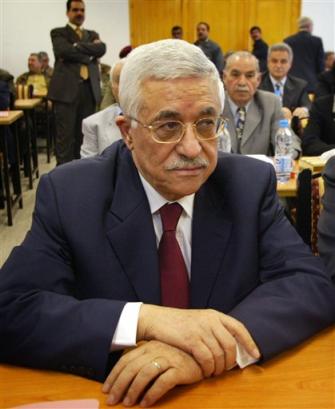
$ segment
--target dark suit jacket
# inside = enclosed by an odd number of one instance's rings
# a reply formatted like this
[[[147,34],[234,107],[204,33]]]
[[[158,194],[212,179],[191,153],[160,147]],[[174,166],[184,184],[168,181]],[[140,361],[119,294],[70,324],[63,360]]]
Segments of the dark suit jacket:
[[[308,123],[303,134],[302,143],[303,155],[317,156],[328,150],[335,148],[335,121],[334,102],[334,94],[321,97],[315,100],[312,106]]]
[[[261,39],[254,41],[252,52],[252,53],[259,61],[260,72],[265,72],[267,68],[267,63],[268,45],[266,42]]]
[[[224,57],[221,49],[219,45],[213,41],[209,39],[202,41],[197,40],[194,44],[199,47],[201,48],[204,53],[208,58],[208,59],[212,61],[216,67],[219,73],[219,74],[221,78],[223,74],[224,62]]]
[[[307,82],[296,77],[288,75],[285,83],[283,97],[283,106],[293,110],[298,107],[305,107],[310,108],[311,104],[307,91]],[[261,85],[260,83],[259,89],[270,92],[274,93],[274,88],[270,78],[269,72],[263,75]]]
[[[84,64],[88,65],[89,78],[94,98],[96,103],[100,103],[101,96],[100,83],[100,77],[97,59],[105,55],[106,47],[104,43],[93,43],[94,40],[100,38],[96,32],[89,30],[84,30],[82,40],[69,25],[61,28],[56,28],[51,31],[51,36],[55,58],[55,65],[48,92],[48,98],[54,101],[66,103],[72,103],[78,95],[80,79],[80,67]]]
[[[290,74],[297,77],[305,80],[308,84],[308,92],[314,92],[316,85],[317,77],[324,69],[324,53],[323,44],[321,38],[312,35],[306,31],[299,31],[299,32],[284,39],[284,42],[291,46],[294,56],[292,66],[290,70]]]
[[[102,156],[75,161],[57,168],[48,175],[42,177],[39,185],[32,227],[22,245],[14,250],[0,273],[0,293],[1,339],[0,360],[20,364],[72,372],[102,380],[106,374],[111,340],[123,306],[128,301],[141,301],[145,303],[160,304],[160,281],[156,240],[148,201],[130,153],[121,140],[105,150]],[[213,308],[230,314],[244,323],[256,341],[265,359],[295,345],[333,322],[335,317],[335,290],[317,258],[312,256],[284,215],[276,194],[276,182],[273,167],[260,161],[238,155],[227,154],[220,160],[215,171],[195,196],[192,231],[191,308]]]
[[[335,157],[331,157],[327,163],[323,175],[325,186],[325,193],[322,200],[323,205],[323,209],[320,215],[318,227],[319,233],[318,242],[318,246],[321,257],[324,259],[328,272],[332,277],[335,282]]]
[[[315,91],[315,96],[316,98],[327,95],[332,94],[335,90],[335,66],[332,70],[326,71],[325,71],[319,75],[318,80]]]

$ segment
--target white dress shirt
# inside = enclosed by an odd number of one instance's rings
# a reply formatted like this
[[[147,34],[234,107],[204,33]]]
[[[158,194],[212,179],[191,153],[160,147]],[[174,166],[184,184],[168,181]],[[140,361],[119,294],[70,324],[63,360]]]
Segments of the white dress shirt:
[[[111,350],[116,350],[136,345],[136,339],[138,319],[140,309],[142,302],[128,302],[125,306],[120,316],[119,321],[112,340]],[[182,206],[183,211],[179,219],[176,229],[176,237],[184,258],[185,263],[189,278],[191,270],[191,254],[193,203],[195,194],[191,194],[176,201]],[[145,180],[143,176],[139,173],[141,181],[148,199],[153,221],[154,228],[156,239],[157,249],[163,232],[161,218],[158,210],[164,205],[170,202],[161,195]],[[243,347],[237,344],[237,364],[242,368],[251,364],[257,361],[248,354]]]

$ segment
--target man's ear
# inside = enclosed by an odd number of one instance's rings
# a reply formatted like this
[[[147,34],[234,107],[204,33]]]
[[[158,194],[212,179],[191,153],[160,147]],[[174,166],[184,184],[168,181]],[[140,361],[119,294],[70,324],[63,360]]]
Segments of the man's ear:
[[[116,117],[115,121],[121,132],[123,139],[129,150],[133,150],[134,149],[133,144],[133,138],[131,134],[131,125],[129,120],[125,117],[121,115],[120,115]]]

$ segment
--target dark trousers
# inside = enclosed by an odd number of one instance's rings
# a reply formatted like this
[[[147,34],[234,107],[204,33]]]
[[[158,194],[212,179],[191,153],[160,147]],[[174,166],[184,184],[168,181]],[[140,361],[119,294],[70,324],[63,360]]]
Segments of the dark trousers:
[[[96,105],[89,81],[84,81],[80,84],[78,96],[72,104],[54,101],[54,110],[56,126],[56,134],[55,149],[57,164],[58,165],[80,158],[80,150],[82,143],[83,137],[81,129],[82,125],[82,120],[95,112]]]

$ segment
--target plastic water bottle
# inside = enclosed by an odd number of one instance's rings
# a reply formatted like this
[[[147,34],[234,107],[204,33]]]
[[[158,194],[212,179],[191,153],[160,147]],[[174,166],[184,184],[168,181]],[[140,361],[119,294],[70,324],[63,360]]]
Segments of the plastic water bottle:
[[[292,132],[289,127],[288,120],[284,119],[279,121],[279,128],[275,136],[275,157],[274,159],[277,178],[278,182],[283,183],[287,182],[290,178],[291,172],[293,167],[292,152],[292,142],[293,144]]]
[[[231,151],[231,138],[226,124],[224,124],[224,126],[221,132],[218,137],[217,141],[218,145],[218,151],[221,152],[225,152],[230,153]]]

